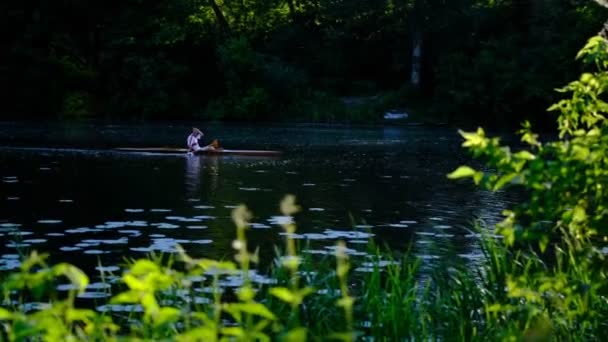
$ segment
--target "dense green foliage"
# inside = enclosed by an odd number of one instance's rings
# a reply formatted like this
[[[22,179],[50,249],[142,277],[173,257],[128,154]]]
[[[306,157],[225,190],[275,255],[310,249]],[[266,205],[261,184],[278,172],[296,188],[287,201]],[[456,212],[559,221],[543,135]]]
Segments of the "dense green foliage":
[[[453,178],[472,177],[476,183],[495,191],[508,186],[523,188],[529,199],[505,213],[506,219],[496,227],[513,254],[509,256],[516,265],[507,276],[506,283],[509,300],[496,303],[490,311],[496,314],[496,319],[504,320],[510,334],[535,328],[567,340],[575,329],[585,338],[598,338],[597,329],[605,329],[605,319],[608,315],[606,259],[608,238],[608,193],[606,189],[608,182],[608,105],[605,101],[608,84],[608,40],[598,36],[591,39],[578,55],[590,70],[558,91],[571,95],[552,106],[549,110],[558,112],[559,140],[543,143],[527,122],[520,132],[522,142],[527,146],[514,153],[508,146],[501,145],[498,138],[488,138],[481,128],[475,133],[461,132],[465,139],[464,145],[476,156],[485,160],[491,172],[477,171],[469,167],[461,167],[451,174]]]
[[[174,0],[106,2],[102,1],[57,1],[52,3],[8,0],[0,4],[1,41],[0,80],[4,116],[144,118],[215,118],[249,120],[270,119],[274,120],[297,119],[324,121],[347,120],[374,120],[385,109],[396,107],[418,109],[422,113],[437,113],[448,119],[493,123],[513,123],[546,107],[552,100],[551,89],[579,73],[571,58],[584,39],[600,29],[604,12],[594,2],[566,0],[553,1],[413,0],[396,1],[274,0]],[[421,88],[409,84],[413,67],[412,49],[421,47]]]
[[[549,108],[558,112],[558,140],[543,142],[527,122],[520,132],[522,143],[515,152],[495,138],[488,138],[482,128],[473,133],[462,132],[465,147],[488,164],[483,172],[463,165],[448,176],[452,178],[472,178],[476,184],[494,190],[512,187],[521,189],[524,197],[520,204],[505,213],[506,219],[497,225],[494,236],[483,226],[481,241],[485,258],[475,267],[467,267],[460,263],[441,265],[422,272],[421,261],[408,255],[396,259],[395,254],[378,252],[360,265],[367,271],[355,277],[344,243],[336,247],[335,266],[299,253],[294,240],[295,224],[288,220],[283,224],[286,245],[274,260],[272,272],[277,284],[260,284],[253,281],[250,272],[260,257],[248,247],[246,235],[251,214],[242,206],[232,212],[237,231],[233,244],[236,262],[191,258],[182,250],[178,260],[148,259],[134,260],[122,276],[123,290],[112,297],[112,303],[132,305],[133,311],[127,317],[78,308],[74,304],[77,293],[86,289],[89,279],[78,269],[68,264],[46,265],[44,257],[34,253],[21,263],[19,271],[7,274],[0,283],[5,299],[0,310],[1,338],[12,341],[43,340],[110,339],[203,341],[226,340],[250,341],[275,339],[290,341],[321,339],[352,341],[362,334],[378,340],[575,340],[602,340],[608,327],[608,286],[606,269],[608,208],[608,103],[604,101],[608,87],[608,41],[600,36],[590,39],[578,55],[589,70],[558,91],[570,95]],[[283,216],[291,217],[300,209],[292,196],[287,196],[280,205]],[[220,279],[237,276],[240,287],[231,294],[221,291]],[[58,281],[67,280],[71,283],[69,294],[60,297],[54,290]],[[27,308],[23,302],[34,298],[38,305]]]

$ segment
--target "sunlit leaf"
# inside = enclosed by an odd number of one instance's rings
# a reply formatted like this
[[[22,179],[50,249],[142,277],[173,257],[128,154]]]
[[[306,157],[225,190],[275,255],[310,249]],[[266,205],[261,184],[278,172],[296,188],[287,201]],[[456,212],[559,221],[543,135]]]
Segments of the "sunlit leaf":
[[[259,316],[269,319],[273,320],[277,319],[275,315],[267,308],[263,304],[257,303],[235,303],[233,304],[229,304],[229,307],[233,309],[233,310],[237,310],[241,312]]]
[[[471,167],[465,166],[461,166],[446,176],[451,179],[456,179],[468,177],[473,177],[477,172],[473,169]]]
[[[308,331],[307,329],[303,327],[298,327],[300,328],[295,328],[287,332],[282,340],[286,342],[305,342],[307,339],[307,335]]]
[[[296,300],[296,295],[293,294],[292,291],[284,287],[276,287],[269,290],[270,294],[278,298],[283,301],[291,304],[295,302]]]
[[[9,311],[3,308],[0,308],[0,320],[8,320],[12,318],[12,313]]]

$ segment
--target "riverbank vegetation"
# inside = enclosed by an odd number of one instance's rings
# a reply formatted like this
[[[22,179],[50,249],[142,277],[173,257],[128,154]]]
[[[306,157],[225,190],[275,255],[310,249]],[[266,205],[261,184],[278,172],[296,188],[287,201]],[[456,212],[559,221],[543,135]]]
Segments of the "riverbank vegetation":
[[[414,0],[400,1],[260,0],[161,0],[153,3],[125,2],[110,4],[104,1],[62,1],[51,4],[5,0],[0,6],[2,52],[0,63],[4,118],[15,117],[141,119],[188,119],[260,121],[374,122],[388,109],[406,110],[420,121],[470,122],[487,125],[515,125],[525,117],[549,126],[541,113],[555,98],[551,90],[578,74],[578,67],[571,58],[587,38],[600,30],[606,11],[593,1],[491,1],[469,0],[450,1]]]
[[[0,283],[4,298],[0,314],[2,338],[10,341],[95,339],[174,340],[188,341],[239,340],[243,341],[280,339],[290,341],[325,339],[351,341],[359,337],[373,337],[380,340],[600,340],[605,337],[608,313],[606,256],[608,249],[608,118],[608,103],[604,101],[608,83],[608,43],[604,37],[597,36],[589,40],[577,56],[586,71],[577,79],[559,90],[565,97],[549,109],[557,113],[559,134],[555,141],[548,141],[534,132],[532,124],[526,122],[519,132],[523,146],[511,148],[502,144],[498,138],[487,137],[483,129],[472,132],[461,132],[466,149],[486,163],[485,172],[464,165],[448,175],[453,179],[470,178],[479,186],[496,191],[507,188],[518,188],[525,196],[516,207],[504,212],[506,218],[495,227],[478,227],[483,257],[473,266],[458,262],[422,268],[424,261],[405,252],[391,252],[370,244],[371,257],[359,265],[350,260],[348,246],[338,243],[333,258],[317,260],[299,251],[293,238],[296,223],[286,219],[282,225],[286,241],[271,264],[271,282],[257,282],[251,272],[260,261],[258,253],[249,246],[246,235],[251,214],[243,206],[232,212],[237,234],[233,244],[234,260],[193,259],[182,249],[175,258],[157,257],[130,261],[118,288],[114,288],[110,304],[128,308],[126,316],[76,307],[77,294],[87,288],[89,277],[70,264],[47,265],[43,256],[33,253],[22,262],[18,271],[4,275]],[[280,205],[280,212],[291,219],[299,209],[293,196],[287,196]],[[68,295],[57,294],[57,284],[70,282]],[[233,291],[219,285],[228,278],[239,286]],[[354,267],[363,267],[365,272],[352,272]]]
[[[234,260],[194,259],[179,247],[177,257],[155,257],[129,261],[118,287],[101,287],[101,291],[114,291],[105,311],[80,308],[75,305],[78,294],[88,288],[89,277],[70,264],[47,265],[44,256],[33,253],[21,263],[19,271],[5,275],[0,283],[4,298],[0,314],[2,338],[10,341],[102,339],[205,341],[227,340],[258,341],[353,340],[367,338],[385,340],[599,340],[606,335],[608,311],[606,268],[608,197],[605,186],[608,179],[608,105],[602,98],[608,86],[608,41],[599,36],[591,39],[578,55],[590,70],[560,90],[568,96],[550,108],[559,114],[559,139],[544,143],[527,122],[519,132],[525,147],[516,151],[500,144],[499,138],[488,138],[480,127],[475,133],[462,132],[465,147],[484,161],[491,172],[482,172],[463,165],[447,176],[454,179],[471,178],[478,185],[495,191],[507,187],[523,188],[526,200],[505,213],[505,220],[495,227],[477,226],[481,244],[479,259],[472,266],[460,261],[422,266],[425,261],[405,252],[391,252],[370,244],[367,260],[353,263],[349,258],[350,249],[343,243],[336,244],[334,258],[319,259],[299,249],[294,238],[296,227],[293,217],[300,209],[293,196],[287,196],[280,205],[285,243],[270,264],[270,281],[255,280],[253,269],[260,263],[259,254],[248,245],[247,232],[251,214],[243,205],[232,212],[237,234],[233,244]],[[68,295],[57,294],[57,284],[69,281]],[[112,311],[111,306],[121,306],[120,315]],[[237,287],[220,286],[229,282]]]

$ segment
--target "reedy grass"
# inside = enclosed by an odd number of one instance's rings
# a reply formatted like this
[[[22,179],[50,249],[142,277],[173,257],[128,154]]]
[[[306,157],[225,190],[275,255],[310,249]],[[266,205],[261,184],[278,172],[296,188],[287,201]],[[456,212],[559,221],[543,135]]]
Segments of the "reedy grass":
[[[547,284],[545,293],[536,293],[530,289],[542,288],[543,278],[537,275],[542,271],[587,283],[590,268],[562,266],[576,261],[576,257],[558,248],[554,265],[546,265],[534,252],[509,250],[493,236],[482,234],[480,251],[484,254],[478,268],[469,268],[459,262],[443,262],[427,267],[410,251],[399,254],[369,243],[367,256],[362,260],[349,260],[345,243],[339,243],[334,257],[302,253],[293,237],[296,227],[294,223],[285,223],[285,245],[278,251],[269,273],[276,283],[259,285],[249,276],[258,260],[257,253],[248,250],[246,234],[250,213],[243,207],[235,210],[233,217],[237,227],[237,238],[233,244],[236,252],[235,262],[192,258],[182,249],[174,256],[150,255],[147,259],[129,260],[120,285],[109,303],[131,305],[132,310],[125,316],[76,307],[75,297],[89,285],[89,278],[77,268],[68,264],[46,265],[45,256],[34,252],[23,262],[19,270],[5,275],[1,283],[4,299],[0,314],[2,340],[15,341],[45,340],[50,341],[85,340],[270,341],[371,340],[375,341],[446,340],[450,341],[544,339],[584,340],[603,337],[608,309],[605,298],[592,283],[586,290],[562,288],[557,284]],[[291,216],[299,210],[293,197],[286,197],[281,206],[283,215]],[[240,284],[234,291],[219,284],[228,277],[238,277]],[[73,285],[68,294],[59,294],[55,286],[66,279]],[[22,305],[33,299],[46,304],[38,309],[26,311]],[[352,272],[359,265],[364,272]]]

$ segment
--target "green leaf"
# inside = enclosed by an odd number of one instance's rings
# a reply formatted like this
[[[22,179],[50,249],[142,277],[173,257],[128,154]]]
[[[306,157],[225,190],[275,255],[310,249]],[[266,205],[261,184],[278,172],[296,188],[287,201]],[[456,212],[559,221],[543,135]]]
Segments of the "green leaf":
[[[136,261],[134,265],[129,269],[129,273],[130,273],[136,276],[146,275],[152,273],[160,273],[161,271],[159,266],[152,261],[147,259],[141,259]]]
[[[243,286],[237,290],[237,295],[240,300],[244,302],[252,301],[255,296],[255,291],[249,286]]]
[[[293,304],[296,300],[296,295],[290,290],[284,287],[276,287],[269,290],[270,294],[274,296],[287,303]]]
[[[475,176],[477,172],[473,169],[471,167],[465,166],[461,166],[446,176],[450,179],[456,179]]]
[[[111,303],[139,303],[141,297],[141,293],[137,291],[128,291],[126,292],[122,292],[115,296],[111,299]]]
[[[193,329],[183,333],[177,336],[177,341],[182,342],[191,342],[196,341],[207,342],[212,342],[217,341],[217,335],[216,331],[212,328],[208,327],[199,327],[194,329]]]
[[[180,311],[176,308],[170,307],[161,307],[154,319],[154,324],[157,326],[177,321],[180,315]]]
[[[239,327],[226,327],[221,329],[222,334],[230,336],[239,337],[243,337],[245,334],[243,328]]]
[[[504,175],[499,178],[496,182],[493,187],[493,190],[496,191],[500,189],[506,185],[506,184],[511,182],[514,178],[518,176],[518,174],[516,173],[509,173],[511,174]]]
[[[10,320],[12,317],[12,313],[9,311],[3,308],[0,308],[0,320]]]
[[[237,303],[233,304],[229,304],[230,307],[244,313],[255,315],[269,319],[273,320],[277,319],[275,315],[267,308],[263,304],[257,303]]]
[[[346,308],[344,309],[352,308],[352,307],[354,303],[354,298],[350,297],[345,297],[340,299],[336,302],[337,307],[338,306]]]
[[[572,216],[573,221],[578,222],[582,222],[586,220],[587,216],[585,209],[585,208],[582,207],[577,205],[573,210],[573,218]]]
[[[96,315],[96,312],[91,310],[86,309],[82,309],[68,308],[66,312],[66,319],[69,321],[89,321],[93,319]]]
[[[298,327],[291,330],[287,332],[288,333],[284,336],[283,341],[290,342],[305,342],[307,339],[307,335],[308,331],[306,328],[302,327]]]
[[[72,285],[78,288],[79,292],[83,292],[89,284],[89,279],[87,275],[83,271],[76,267],[72,265],[66,263],[62,263],[53,267],[53,273],[56,275],[63,275],[67,277],[70,281]]]
[[[519,159],[528,160],[533,160],[537,157],[536,156],[528,151],[524,150],[523,150],[514,154],[515,157]]]

